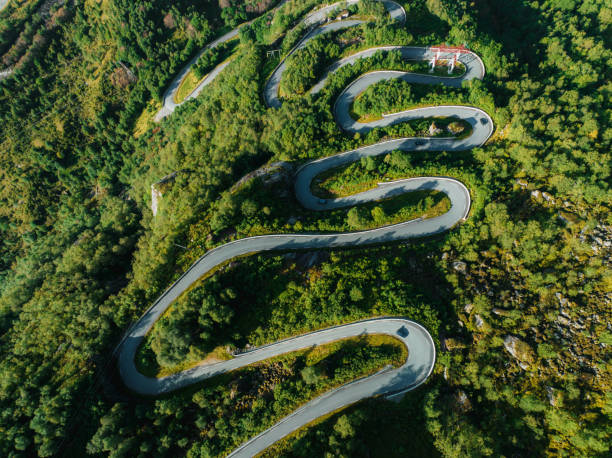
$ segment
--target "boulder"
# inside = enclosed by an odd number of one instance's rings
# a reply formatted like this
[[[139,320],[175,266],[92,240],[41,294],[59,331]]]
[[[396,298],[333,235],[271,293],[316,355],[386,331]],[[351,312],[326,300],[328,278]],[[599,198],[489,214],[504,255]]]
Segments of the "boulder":
[[[444,338],[442,341],[442,345],[446,350],[451,351],[457,349],[459,349],[466,348],[466,344],[457,339],[453,338]]]
[[[176,179],[178,174],[187,171],[187,169],[183,169],[171,173],[165,176],[156,182],[151,185],[151,209],[154,217],[157,214],[159,206],[159,202],[164,193],[169,189]]]
[[[447,127],[448,132],[454,135],[457,135],[461,133],[465,130],[464,126],[459,122],[451,122]]]
[[[504,336],[504,348],[517,360],[519,364],[523,369],[527,369],[535,360],[535,354],[532,348],[525,342],[521,341],[518,337],[510,335]]]
[[[430,136],[434,136],[442,132],[443,130],[437,126],[435,122],[432,122],[432,123],[429,128],[429,132]]]
[[[453,269],[458,272],[464,274],[466,273],[467,265],[465,262],[460,261],[456,261],[452,263],[452,265]]]
[[[524,180],[518,179],[516,180],[516,184],[522,188],[527,188],[528,184],[528,182]]]
[[[465,392],[463,390],[459,390],[455,395],[455,399],[458,409],[462,412],[466,412],[470,410],[471,408],[471,403]]]
[[[551,406],[555,407],[557,404],[558,397],[555,393],[555,389],[549,386],[546,386],[545,389],[547,397]]]

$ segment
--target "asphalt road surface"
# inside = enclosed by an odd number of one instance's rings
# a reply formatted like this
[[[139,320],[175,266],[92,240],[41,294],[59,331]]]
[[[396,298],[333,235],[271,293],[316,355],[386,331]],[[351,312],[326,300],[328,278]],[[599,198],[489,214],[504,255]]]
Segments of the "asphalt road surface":
[[[332,22],[312,28],[305,35],[298,43],[278,65],[266,83],[264,91],[264,97],[268,106],[275,108],[281,107],[282,103],[278,95],[278,91],[282,75],[286,69],[286,62],[287,58],[300,49],[306,46],[308,42],[317,36],[346,28],[351,27],[364,23],[364,20],[354,19],[350,19],[337,22]],[[406,18],[405,10],[398,4],[389,0],[382,1],[391,18],[400,22],[404,22]],[[318,88],[317,92],[322,88],[326,81],[328,76],[342,66],[353,62],[359,58],[366,56],[366,51],[344,59],[338,62],[347,61],[336,68],[330,67],[324,78],[318,83]],[[312,14],[303,21],[308,25],[313,25],[323,22],[328,11],[337,6],[333,5],[318,11],[318,15]],[[355,1],[349,2],[349,4],[358,3]]]
[[[182,103],[175,103],[175,97],[182,81],[189,72],[191,68],[198,60],[206,50],[214,48],[228,41],[237,37],[239,29],[236,28],[215,40],[206,46],[194,57],[186,64],[172,81],[164,93],[162,99],[163,105],[154,118],[157,123],[167,116],[173,113],[176,108],[186,101],[191,99],[197,97],[204,87],[211,83],[221,71],[230,61],[226,61],[213,69],[185,99]]]
[[[162,99],[162,107],[154,117],[155,123],[160,121],[174,112],[176,108],[187,101],[197,97],[205,87],[211,83],[218,75],[231,61],[231,59],[224,62],[211,71],[187,97],[180,103],[175,103],[175,97],[182,81],[189,72],[191,68],[198,60],[206,50],[214,48],[221,44],[237,37],[239,32],[240,26],[215,40],[207,45],[194,57],[185,65],[172,81],[164,93]],[[325,20],[328,13],[338,7],[341,2],[337,2],[319,9],[307,15],[301,22],[307,26],[314,26]],[[405,13],[402,7],[393,1],[387,0],[378,0],[382,2],[390,13],[391,17],[401,20],[405,20]],[[356,4],[359,0],[349,0],[345,3],[349,5]],[[275,9],[279,8],[288,0],[282,0]],[[352,21],[355,25],[364,21]],[[344,21],[338,24],[346,23],[348,21]],[[0,0],[0,4],[3,1],[9,0]]]
[[[420,177],[379,184],[376,188],[352,196],[322,201],[311,193],[310,184],[315,177],[326,170],[356,161],[363,157],[385,154],[398,149],[408,151],[452,151],[467,150],[483,145],[493,132],[493,122],[485,112],[477,108],[462,106],[444,106],[421,108],[385,116],[380,120],[364,124],[352,120],[348,110],[355,97],[368,86],[384,79],[399,78],[415,83],[457,85],[466,79],[484,77],[484,67],[478,57],[468,53],[462,60],[466,66],[466,73],[460,77],[448,78],[389,71],[367,73],[356,80],[341,93],[334,107],[334,113],[340,126],[348,132],[366,132],[375,127],[431,116],[455,116],[470,122],[472,133],[464,139],[442,138],[401,138],[375,144],[309,162],[298,170],[295,181],[296,197],[304,207],[317,211],[356,205],[419,190],[435,190],[445,193],[451,201],[451,210],[437,217],[408,221],[367,231],[327,234],[284,234],[257,236],[233,241],[209,251],[194,263],[173,285],[169,287],[128,331],[119,346],[119,371],[124,382],[131,390],[144,395],[160,395],[227,372],[282,354],[346,338],[369,334],[388,334],[400,339],[408,349],[408,359],[400,368],[388,368],[372,376],[358,380],[331,391],[311,401],[232,452],[231,456],[250,457],[262,451],[275,442],[317,418],[368,397],[377,396],[397,397],[423,383],[429,376],[435,364],[435,348],[432,338],[422,326],[407,319],[395,317],[377,318],[317,331],[270,344],[241,354],[230,360],[211,364],[201,364],[190,369],[162,378],[149,378],[138,372],[134,362],[137,349],[156,321],[180,295],[212,269],[236,257],[264,251],[332,248],[386,243],[428,236],[447,231],[468,217],[470,206],[469,190],[458,180],[445,177]],[[264,96],[271,107],[281,106],[277,88],[284,69],[282,61],[266,86]],[[343,27],[355,25],[356,20],[329,23],[309,31],[293,52],[314,36]],[[330,68],[326,76],[313,90],[320,90],[326,77],[341,67],[380,49],[374,49],[343,59]],[[391,47],[400,50],[405,59],[428,59],[429,51],[425,48]],[[397,20],[403,20],[403,9],[396,9],[391,1],[384,3]],[[305,18],[315,24],[323,18],[326,11],[319,11]]]

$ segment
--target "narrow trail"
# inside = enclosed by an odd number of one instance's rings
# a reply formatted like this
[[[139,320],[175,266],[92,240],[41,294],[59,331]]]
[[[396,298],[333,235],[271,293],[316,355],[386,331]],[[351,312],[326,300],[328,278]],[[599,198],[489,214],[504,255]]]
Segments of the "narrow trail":
[[[423,117],[456,116],[469,123],[473,130],[467,138],[401,138],[378,143],[309,162],[298,170],[295,182],[296,198],[306,208],[317,211],[352,206],[419,190],[437,190],[447,195],[451,203],[449,211],[437,217],[408,221],[367,231],[327,234],[284,234],[259,236],[240,239],[210,250],[194,263],[174,284],[169,287],[128,331],[119,348],[119,368],[122,379],[131,390],[144,395],[158,395],[189,386],[199,381],[286,353],[346,338],[369,334],[385,334],[399,338],[408,349],[408,358],[401,367],[384,371],[337,388],[311,401],[232,452],[229,456],[252,457],[275,442],[319,417],[368,397],[377,396],[398,397],[425,382],[433,370],[436,356],[434,341],[424,327],[404,317],[382,317],[338,326],[294,337],[257,348],[229,360],[212,364],[201,364],[190,369],[162,378],[149,378],[138,372],[134,360],[138,347],[154,324],[179,296],[212,269],[236,257],[264,251],[332,248],[378,244],[429,236],[447,231],[467,218],[471,203],[469,191],[460,181],[446,177],[420,177],[379,184],[376,188],[351,196],[323,201],[310,193],[310,184],[317,175],[330,169],[356,161],[363,157],[387,154],[395,150],[414,151],[464,151],[483,145],[493,132],[493,122],[486,112],[474,107],[458,106],[442,106],[422,108],[391,114],[371,123],[360,123],[350,118],[349,109],[356,96],[371,85],[382,80],[397,78],[416,83],[460,86],[463,81],[484,76],[485,70],[481,60],[473,52],[460,56],[467,71],[460,77],[448,78],[402,72],[385,71],[366,73],[347,86],[339,96],[333,108],[338,125],[348,132],[367,132],[372,129]],[[370,49],[345,58],[330,67],[323,80],[315,85],[313,92],[319,91],[329,76],[343,66],[381,50],[398,49],[405,59],[425,60],[432,56],[428,48],[394,46]],[[278,107],[283,103],[278,96],[278,89],[285,67],[284,59],[272,74],[265,87],[264,97],[270,108]],[[362,21],[349,20],[327,24],[311,29],[289,55],[303,47],[311,38],[326,32],[356,25]],[[400,21],[405,19],[405,11],[395,3],[385,0],[384,4],[391,16]],[[303,20],[315,25],[333,5],[308,16]]]

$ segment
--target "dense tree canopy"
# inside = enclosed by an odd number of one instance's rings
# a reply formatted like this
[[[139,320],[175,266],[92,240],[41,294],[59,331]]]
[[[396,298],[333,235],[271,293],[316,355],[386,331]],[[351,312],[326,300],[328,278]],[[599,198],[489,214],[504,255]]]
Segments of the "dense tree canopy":
[[[297,20],[318,2],[291,0],[279,11],[262,12],[273,4],[248,2],[160,1],[51,2],[12,0],[0,14],[0,70],[14,69],[0,84],[0,449],[2,456],[164,455],[209,456],[227,451],[320,392],[397,360],[397,348],[385,342],[363,342],[321,351],[321,356],[294,354],[156,400],[139,398],[125,391],[115,371],[114,351],[127,327],[203,252],[237,237],[270,232],[349,230],[446,210],[447,200],[431,193],[321,214],[304,211],[294,199],[292,174],[304,160],[330,155],[392,136],[425,134],[431,119],[348,137],[337,127],[331,111],[337,93],[361,73],[375,69],[420,70],[391,53],[381,53],[336,72],[318,96],[304,95],[335,58],[381,44],[424,45],[465,43],[482,58],[488,71],[484,79],[454,91],[386,82],[366,90],[354,111],[361,116],[428,103],[469,103],[490,113],[497,131],[485,146],[465,153],[395,153],[332,171],[314,185],[320,195],[344,195],[366,189],[379,181],[419,175],[457,177],[469,187],[473,202],[469,219],[455,230],[430,240],[363,249],[260,255],[232,262],[181,298],[151,332],[136,361],[144,372],[169,373],[207,357],[226,358],[230,349],[269,342],[299,332],[375,315],[405,315],[426,325],[440,350],[432,379],[397,405],[370,399],[278,444],[271,454],[323,456],[331,450],[344,455],[424,456],[521,455],[605,456],[610,453],[612,414],[610,356],[611,226],[609,42],[612,9],[604,0],[514,1],[417,0],[405,3],[407,24],[390,23],[375,3],[354,12],[376,20],[312,42],[291,61],[283,89],[288,99],[280,109],[266,109],[260,91],[279,58],[266,56],[274,48],[286,55],[304,33]],[[259,16],[241,31],[234,58],[213,84],[159,125],[147,122],[172,77],[200,48],[235,24]],[[164,189],[157,216],[150,215],[151,185],[174,170],[179,173]],[[254,178],[239,179],[262,165],[285,161]],[[202,61],[206,71],[226,55],[211,56]]]

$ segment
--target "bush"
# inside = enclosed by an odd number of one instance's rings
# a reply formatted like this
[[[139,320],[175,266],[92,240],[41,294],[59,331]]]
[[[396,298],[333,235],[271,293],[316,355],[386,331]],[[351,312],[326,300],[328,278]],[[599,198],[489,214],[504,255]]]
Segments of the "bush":
[[[316,384],[320,378],[320,372],[316,366],[308,366],[301,370],[301,376],[305,383],[312,385]]]

